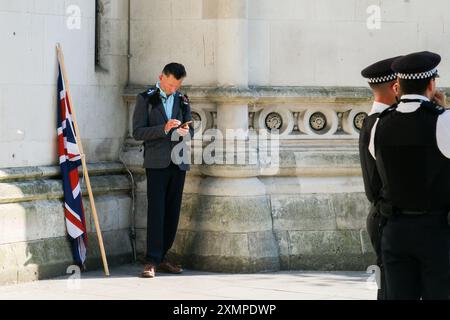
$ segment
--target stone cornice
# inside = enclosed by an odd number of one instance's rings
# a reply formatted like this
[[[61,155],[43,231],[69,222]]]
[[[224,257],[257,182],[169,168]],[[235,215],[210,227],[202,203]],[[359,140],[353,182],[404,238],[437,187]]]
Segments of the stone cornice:
[[[56,166],[40,166],[28,167],[6,168],[0,168],[0,183],[3,182],[15,181],[24,180],[43,179],[48,178],[59,178],[61,175],[60,167],[55,165]],[[125,173],[125,168],[123,164],[116,162],[104,162],[102,163],[97,163],[87,164],[89,175],[91,176],[99,175],[116,174]],[[82,174],[82,170],[80,166],[79,171],[80,175]]]
[[[213,87],[191,86],[185,86],[180,90],[187,94],[193,102],[238,103],[246,103],[250,104],[255,103],[263,104],[272,103],[306,103],[310,102],[319,103],[366,103],[372,101],[372,95],[370,89],[366,87],[328,87],[306,86],[251,86],[247,88],[229,87]],[[123,96],[126,102],[134,101],[137,94],[146,90],[150,86],[129,85],[124,90]],[[440,88],[440,90],[444,90],[449,96],[450,88]]]
[[[42,200],[58,200],[63,198],[63,192],[61,176],[61,172],[59,166],[36,166],[32,167],[4,168],[0,169],[0,204],[23,202]],[[124,165],[118,162],[103,162],[96,163],[88,164],[88,170],[91,178],[92,190],[95,196],[105,194],[111,195],[118,194],[128,194],[132,188]],[[81,185],[83,195],[87,196],[86,184],[83,182]],[[79,171],[80,177],[83,174],[80,166]]]
[[[350,102],[354,103],[363,102],[367,102],[372,99],[370,89],[361,87],[288,87],[250,86],[249,88],[227,87],[226,88],[212,87],[185,86],[180,90],[187,94],[193,102],[237,103],[268,103],[317,102],[340,103]],[[124,91],[124,99],[127,101],[134,101],[137,94],[146,90],[147,86],[127,86]]]
[[[62,180],[50,179],[38,179],[36,180],[32,180],[18,181],[6,183],[0,183],[0,204],[21,202],[43,200],[63,199],[64,196],[62,184]],[[119,194],[126,194],[130,191],[131,187],[129,180],[126,175],[108,175],[106,176],[93,176],[91,179],[92,191],[96,196],[104,194],[110,195]],[[81,185],[81,189],[83,196],[87,196],[87,190],[84,182]]]

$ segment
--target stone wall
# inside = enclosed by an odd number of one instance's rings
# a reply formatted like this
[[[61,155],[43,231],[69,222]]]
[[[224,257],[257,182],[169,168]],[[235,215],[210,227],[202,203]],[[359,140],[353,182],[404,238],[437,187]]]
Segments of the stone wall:
[[[139,143],[131,139],[130,122],[135,95],[156,80],[163,66],[172,60],[185,64],[188,72],[184,90],[191,96],[197,130],[221,129],[265,130],[280,124],[280,161],[276,171],[269,170],[260,164],[252,166],[194,165],[187,179],[179,234],[171,254],[188,267],[213,271],[244,272],[285,269],[363,269],[374,260],[364,227],[368,204],[364,197],[357,150],[358,129],[370,106],[370,95],[359,71],[374,60],[418,50],[438,51],[443,57],[438,86],[449,87],[449,47],[444,44],[450,30],[447,15],[447,1],[398,0],[316,0],[99,0],[38,0],[0,1],[0,35],[3,47],[0,60],[0,282],[20,282],[64,273],[72,257],[65,236],[56,153],[56,42],[63,46],[72,95],[87,159],[94,171],[93,181],[107,248],[114,262],[130,261],[131,249],[128,234],[131,210],[130,183],[122,166],[117,164],[120,154],[134,171],[136,186],[136,219],[138,253],[145,253],[146,191]],[[92,268],[99,264],[95,235],[89,226],[92,252],[89,263]],[[192,143],[203,146],[209,142],[201,138]],[[96,61],[96,25],[100,31],[97,35],[98,53]]]
[[[447,0],[435,0],[431,3],[420,0],[319,0],[315,1],[299,0],[232,0],[133,0],[131,4],[131,83],[145,85],[154,82],[163,65],[169,61],[178,61],[185,64],[189,75],[185,84],[200,86],[213,86],[217,84],[220,56],[223,51],[231,63],[240,64],[242,59],[247,60],[249,84],[260,86],[365,86],[364,80],[360,76],[360,69],[376,60],[415,51],[426,50],[439,52],[443,58],[440,68],[441,74],[450,74],[450,47],[444,44],[450,33],[448,15],[449,5]],[[244,17],[239,12],[243,4],[247,2],[248,57],[234,57],[224,46],[225,37],[220,33],[222,24]],[[368,29],[367,24],[374,16],[373,5],[379,6],[380,28]],[[226,29],[230,36],[236,38],[239,32],[230,27]],[[449,77],[439,79],[441,85],[445,87],[450,85]],[[237,40],[235,46],[243,46]]]
[[[279,167],[269,170],[257,165],[254,169],[234,165],[224,166],[196,164],[189,173],[186,183],[178,235],[171,254],[173,258],[192,268],[211,271],[232,272],[248,272],[274,270],[318,269],[323,270],[363,270],[374,262],[374,255],[364,226],[369,205],[365,197],[361,175],[357,144],[358,132],[358,114],[367,112],[370,107],[370,94],[366,88],[282,88],[252,87],[248,90],[187,87],[183,90],[190,96],[192,108],[197,120],[194,124],[197,134],[216,128],[217,105],[223,101],[238,100],[249,104],[249,129],[258,128],[268,131],[265,121],[269,114],[287,121],[289,131],[283,132],[279,140]],[[123,156],[135,174],[137,181],[137,248],[140,255],[145,254],[146,216],[147,205],[144,173],[141,168],[142,158],[140,143],[131,138],[131,130]],[[323,110],[324,122],[333,123],[333,132],[326,126],[320,130],[313,129],[310,120],[313,114],[311,110]],[[132,87],[128,89],[125,98],[129,107],[129,118],[133,112],[136,94],[145,88]],[[193,140],[192,148],[209,145],[208,138],[204,135]],[[253,179],[231,179],[226,177],[245,177],[251,171],[255,172]]]
[[[0,38],[2,42],[0,59],[0,284],[27,281],[66,274],[67,267],[73,263],[72,255],[66,233],[62,200],[62,188],[57,155],[57,90],[56,86],[57,74],[56,43],[60,43],[63,49],[74,108],[78,121],[86,159],[90,165],[96,203],[110,265],[132,261],[132,249],[130,241],[131,187],[128,176],[122,165],[117,163],[127,127],[125,110],[122,98],[123,89],[128,81],[128,0],[100,0],[97,20],[100,30],[98,40],[98,59],[96,63],[96,1],[88,0],[63,1],[57,0],[20,0],[14,1],[0,0]],[[89,242],[88,269],[101,267],[96,235],[92,226],[89,201],[85,197],[84,202],[88,223]]]
[[[0,169],[0,284],[16,283],[63,275],[73,262],[72,252],[67,237],[64,218],[62,186],[59,167],[52,166]],[[128,176],[122,164],[114,163],[98,163],[89,167],[95,202],[108,260],[111,266],[132,261],[132,245],[130,239],[131,201],[130,193],[131,187]],[[86,195],[83,199],[88,233],[87,269],[93,269],[102,267],[97,237],[91,212],[89,199]],[[82,194],[87,195],[86,189],[82,183]]]
[[[57,164],[56,131],[56,86],[57,74],[56,43],[61,43],[63,49],[73,101],[86,155],[89,162],[118,160],[118,153],[121,147],[126,127],[124,110],[121,97],[127,78],[128,0],[101,1],[103,10],[101,15],[102,31],[100,56],[101,68],[95,66],[95,1],[89,0],[64,1],[48,0],[37,1],[25,0],[11,1],[1,0],[0,5],[0,32],[3,50],[0,54],[0,153],[0,167],[18,167]]]
[[[280,161],[277,170],[266,170],[260,165],[196,165],[188,177],[179,234],[172,255],[187,266],[207,270],[241,272],[284,269],[361,269],[374,262],[365,227],[368,204],[363,191],[357,145],[360,126],[370,107],[371,95],[359,71],[375,60],[421,50],[437,51],[444,57],[439,69],[441,74],[450,74],[448,60],[450,49],[441,42],[448,36],[447,1],[437,0],[431,5],[425,1],[355,0],[331,1],[275,0],[136,0],[131,2],[131,76],[126,96],[130,119],[136,94],[155,82],[163,66],[170,61],[184,63],[188,73],[184,89],[191,98],[197,131],[237,129],[248,133],[241,142],[245,145],[252,130],[266,130],[276,126],[280,131]],[[138,240],[141,254],[144,250],[146,205],[139,144],[132,140],[130,131],[124,156],[140,178],[138,188],[139,209]],[[208,139],[203,137],[193,141],[193,145],[208,145]],[[439,80],[438,86],[448,87],[450,83],[448,76]]]

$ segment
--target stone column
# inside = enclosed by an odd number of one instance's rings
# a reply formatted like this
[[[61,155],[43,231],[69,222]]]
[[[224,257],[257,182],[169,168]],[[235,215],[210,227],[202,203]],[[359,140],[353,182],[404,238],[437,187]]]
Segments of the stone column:
[[[217,0],[217,82],[218,88],[239,88],[244,90],[248,88],[248,23],[247,19],[248,13],[248,4],[247,0]],[[241,129],[247,131],[248,127],[248,105],[245,103],[218,103],[217,112],[217,128],[223,131],[227,129]]]
[[[259,164],[249,164],[248,154],[257,150],[249,150],[248,135],[248,103],[252,98],[248,88],[248,0],[216,0],[216,7],[209,10],[217,10],[217,88],[218,96],[214,102],[217,104],[217,129],[223,136],[223,148],[216,148],[216,153],[224,151],[223,164],[201,165],[200,170],[204,177],[199,187],[198,202],[185,206],[175,252],[185,266],[197,269],[222,272],[249,272],[279,270],[279,258],[278,249],[273,231],[270,202],[266,194],[265,186],[257,177],[259,173]],[[229,159],[237,160],[242,156],[247,159],[243,164]],[[227,138],[227,134],[231,134],[231,138]]]

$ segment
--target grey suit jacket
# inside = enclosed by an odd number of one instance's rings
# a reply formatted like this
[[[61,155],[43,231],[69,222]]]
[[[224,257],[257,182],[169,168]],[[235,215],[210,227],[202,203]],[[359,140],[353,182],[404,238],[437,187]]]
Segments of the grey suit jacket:
[[[168,119],[161,100],[158,88],[153,88],[148,91],[142,93],[137,96],[136,104],[133,116],[133,137],[137,140],[144,140],[144,160],[143,167],[156,169],[165,168],[169,166],[171,162],[172,149],[176,146],[180,150],[183,145],[178,146],[176,145],[185,143],[182,138],[176,133],[174,128],[166,134],[163,130]],[[175,95],[172,115],[172,119],[177,119],[183,123],[192,120],[191,110],[189,102],[186,96],[176,91]],[[190,160],[186,163],[177,163],[181,170],[190,171]],[[189,127],[191,139],[194,134],[192,123]],[[174,137],[177,141],[172,141]]]

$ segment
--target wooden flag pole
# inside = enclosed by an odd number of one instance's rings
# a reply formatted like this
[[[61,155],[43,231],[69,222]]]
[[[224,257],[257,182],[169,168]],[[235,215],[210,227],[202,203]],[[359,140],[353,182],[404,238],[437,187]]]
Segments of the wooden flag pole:
[[[106,277],[110,275],[108,265],[104,248],[103,240],[99,223],[92,190],[89,176],[86,163],[85,156],[83,150],[80,133],[78,127],[75,114],[74,107],[72,103],[71,96],[69,88],[69,83],[65,67],[64,58],[60,44],[57,44],[57,54],[64,80],[66,93],[69,101],[69,105],[71,106],[72,118],[74,125],[76,136],[77,143],[79,147],[81,158],[84,176],[86,180],[86,184],[93,216],[99,244],[104,268],[105,273]]]

